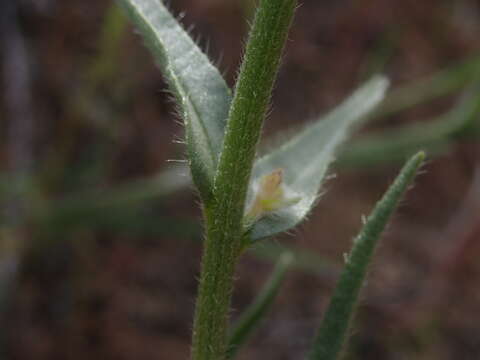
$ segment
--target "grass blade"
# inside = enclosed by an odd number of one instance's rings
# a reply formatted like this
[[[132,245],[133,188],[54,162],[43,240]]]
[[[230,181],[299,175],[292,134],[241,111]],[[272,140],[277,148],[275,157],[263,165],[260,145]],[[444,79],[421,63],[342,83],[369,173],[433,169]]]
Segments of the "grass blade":
[[[447,113],[434,120],[406,125],[398,128],[390,129],[368,135],[353,142],[343,149],[338,164],[342,166],[353,166],[357,167],[374,166],[387,163],[391,164],[411,155],[420,149],[428,149],[429,155],[433,153],[448,149],[454,142],[471,135],[475,136],[475,124],[478,124],[477,118],[480,111],[480,101],[479,84],[474,84],[465,93],[457,104]]]
[[[275,263],[285,253],[290,253],[294,256],[294,261],[290,268],[306,273],[322,277],[327,282],[336,280],[340,273],[342,263],[333,261],[327,258],[317,254],[311,250],[291,245],[287,246],[271,240],[268,240],[257,243],[249,249],[249,252],[257,258],[268,262]]]
[[[389,95],[378,109],[372,114],[372,118],[382,118],[410,108],[415,106],[452,93],[459,90],[467,84],[478,75],[478,66],[480,59],[480,55],[477,54],[459,63],[430,75],[402,86],[396,88],[389,93]]]
[[[209,60],[166,8],[164,4],[158,0],[119,0],[136,26],[139,28],[163,73],[166,77],[180,107],[185,126],[188,157],[191,162],[191,168],[193,179],[205,200],[209,197],[212,186],[218,158],[222,146],[224,130],[231,100],[231,93],[219,71]]]
[[[358,296],[362,286],[378,240],[394,210],[414,178],[425,157],[424,152],[419,152],[408,161],[383,197],[377,204],[355,241],[344,269],[314,342],[312,349],[308,357],[309,360],[336,360],[340,354],[347,338],[348,330],[358,302]]]
[[[270,278],[264,287],[251,304],[240,317],[230,334],[227,355],[229,359],[234,358],[238,351],[246,342],[250,336],[258,326],[270,308],[278,292],[288,270],[294,261],[294,257],[292,253],[284,252],[279,259]]]
[[[286,194],[297,199],[292,205],[281,208],[262,217],[255,222],[251,230],[251,239],[255,240],[273,235],[287,230],[298,224],[308,213],[316,200],[319,189],[326,174],[329,164],[333,161],[336,148],[347,138],[350,128],[362,119],[380,103],[388,86],[388,81],[382,77],[375,77],[360,88],[343,103],[326,116],[313,124],[276,150],[258,160],[253,169],[252,184],[248,199],[251,205],[255,192],[265,175],[273,172],[277,169],[283,169],[283,180]]]

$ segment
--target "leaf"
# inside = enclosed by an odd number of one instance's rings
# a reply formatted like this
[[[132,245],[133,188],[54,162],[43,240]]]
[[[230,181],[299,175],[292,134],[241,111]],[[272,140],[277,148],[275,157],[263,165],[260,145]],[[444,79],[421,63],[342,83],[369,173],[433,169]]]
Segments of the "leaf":
[[[474,134],[474,124],[478,124],[477,118],[480,111],[480,97],[479,88],[480,83],[476,81],[465,91],[458,102],[451,110],[434,120],[424,121],[386,130],[369,135],[352,142],[340,155],[339,164],[343,166],[355,166],[359,167],[374,166],[384,163],[390,163],[402,160],[421,149],[427,149],[430,156],[446,150],[460,138]]]
[[[371,116],[375,118],[382,118],[399,112],[418,105],[452,93],[459,90],[469,83],[478,76],[478,71],[480,56],[476,54],[467,59],[427,76],[393,89],[389,95],[378,109]]]
[[[247,209],[254,204],[259,185],[265,182],[265,176],[270,176],[278,169],[282,169],[284,206],[279,206],[275,211],[264,214],[252,226],[250,230],[251,240],[256,240],[277,234],[293,227],[303,220],[314,204],[320,187],[325,177],[329,165],[334,159],[334,154],[338,146],[346,139],[353,124],[357,123],[361,120],[380,103],[388,86],[388,82],[384,77],[376,76],[352,94],[349,98],[327,115],[312,124],[277,149],[258,160],[254,166]],[[276,203],[280,203],[276,198]]]
[[[353,247],[347,259],[347,263],[342,273],[309,355],[308,360],[333,360],[338,358],[346,341],[351,320],[354,314],[360,290],[363,283],[376,246],[381,235],[396,207],[417,173],[424,160],[425,156],[424,152],[419,152],[406,163],[393,183],[375,207],[362,229],[359,235],[355,238]]]
[[[315,275],[321,278],[327,283],[333,282],[339,275],[341,267],[339,263],[317,254],[307,249],[290,245],[288,246],[277,242],[273,240],[268,240],[255,243],[249,250],[256,258],[257,258],[267,262],[276,262],[285,253],[291,253],[295,259],[291,267],[296,270]]]
[[[294,255],[287,251],[281,255],[273,271],[271,276],[261,291],[240,317],[230,333],[227,355],[227,359],[233,359],[238,351],[246,342],[252,334],[258,327],[261,321],[266,315],[278,293],[287,272],[290,267],[294,262]]]
[[[140,230],[142,224],[150,224],[157,218],[158,214],[148,217],[146,212],[138,220],[140,210],[145,210],[147,205],[151,206],[187,186],[190,182],[187,168],[181,166],[171,166],[167,169],[152,177],[136,179],[109,189],[98,189],[87,192],[77,192],[54,202],[49,208],[30,206],[31,220],[39,225],[51,227],[54,232],[61,232],[73,228],[85,226],[97,227],[103,224],[112,229],[123,229],[128,226],[127,221],[133,221],[135,226]],[[23,196],[32,197],[33,189]]]
[[[163,73],[166,77],[179,105],[185,125],[188,156],[194,181],[204,198],[208,198],[212,186],[219,154],[221,150],[225,125],[231,100],[231,93],[219,71],[209,60],[177,21],[159,0],[119,0],[136,26],[139,28]]]

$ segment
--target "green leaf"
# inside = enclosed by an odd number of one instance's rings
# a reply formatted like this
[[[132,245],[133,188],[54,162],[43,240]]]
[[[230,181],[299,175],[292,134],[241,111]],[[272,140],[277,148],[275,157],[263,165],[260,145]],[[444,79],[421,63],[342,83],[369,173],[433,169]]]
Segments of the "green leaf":
[[[184,188],[191,182],[187,175],[188,171],[184,166],[172,166],[153,177],[136,179],[109,189],[98,189],[87,192],[80,192],[67,196],[60,200],[55,201],[47,207],[43,206],[30,206],[31,221],[38,225],[51,227],[54,232],[61,232],[73,228],[85,226],[98,226],[107,223],[110,228],[115,228],[114,224],[118,224],[118,230],[129,226],[125,222],[147,206],[162,201],[164,197],[170,196],[174,193]],[[159,215],[155,214],[148,220],[144,214],[141,220],[132,218],[138,229],[142,223],[149,224]],[[31,199],[34,188],[22,196]]]
[[[420,152],[411,158],[405,165],[393,183],[371,213],[360,233],[356,238],[337,286],[314,342],[312,349],[308,357],[309,360],[336,360],[341,352],[348,335],[348,330],[358,302],[358,296],[363,283],[378,240],[395,209],[408,187],[412,182],[425,157],[424,153]]]
[[[314,204],[320,187],[325,177],[329,165],[334,159],[334,154],[338,146],[346,139],[353,124],[357,123],[362,119],[380,103],[388,86],[388,81],[383,77],[378,76],[373,78],[352,94],[349,98],[327,115],[312,124],[277,149],[258,160],[254,166],[247,210],[247,216],[252,207],[262,182],[265,182],[265,175],[270,174],[278,169],[283,169],[282,183],[283,189],[283,207],[281,199],[275,202],[280,204],[275,210],[261,215],[251,228],[251,239],[255,240],[274,235],[292,228],[304,219]]]
[[[288,270],[294,261],[294,255],[289,252],[284,252],[280,257],[270,278],[261,291],[254,300],[237,321],[230,334],[227,355],[228,359],[234,358],[240,348],[244,345],[255,329],[257,329],[261,321],[271,307]]]
[[[231,93],[220,73],[172,15],[159,0],[119,0],[136,26],[139,28],[163,73],[166,77],[179,105],[185,125],[187,149],[194,181],[205,200],[209,197],[212,187],[218,159],[222,146],[224,130],[231,100]]]
[[[447,68],[393,89],[385,100],[372,115],[373,118],[383,118],[415,106],[452,93],[457,91],[469,83],[478,76],[478,71],[480,56],[476,54],[467,59]]]
[[[406,125],[396,128],[392,128],[368,135],[353,142],[343,150],[338,163],[343,166],[355,166],[359,167],[374,166],[384,163],[393,163],[406,158],[421,149],[428,149],[429,156],[446,150],[457,141],[474,133],[473,125],[478,123],[477,118],[480,112],[480,101],[479,84],[475,83],[464,92],[458,102],[451,110],[435,119]]]
[[[333,261],[315,253],[307,249],[290,245],[286,246],[286,245],[273,240],[264,240],[266,241],[256,242],[249,250],[249,252],[259,259],[270,262],[276,262],[285,252],[293,254],[294,260],[292,267],[296,270],[321,277],[326,282],[331,282],[337,279],[340,273],[341,265],[339,262]]]

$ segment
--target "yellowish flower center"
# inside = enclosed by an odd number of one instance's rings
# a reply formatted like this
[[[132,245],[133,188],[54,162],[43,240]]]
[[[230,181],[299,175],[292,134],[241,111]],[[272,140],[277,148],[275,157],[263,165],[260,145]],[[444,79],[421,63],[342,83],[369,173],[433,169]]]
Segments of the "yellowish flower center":
[[[283,169],[277,169],[261,177],[255,197],[249,209],[246,214],[246,221],[249,225],[266,215],[298,201],[297,198],[286,199],[283,181]]]

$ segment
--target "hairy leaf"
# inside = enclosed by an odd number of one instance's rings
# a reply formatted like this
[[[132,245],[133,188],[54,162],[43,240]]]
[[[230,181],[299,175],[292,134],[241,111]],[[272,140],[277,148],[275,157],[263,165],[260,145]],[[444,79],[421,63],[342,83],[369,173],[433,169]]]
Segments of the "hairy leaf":
[[[355,238],[353,247],[349,255],[345,266],[319,330],[313,344],[308,360],[333,360],[338,359],[348,335],[348,331],[358,300],[359,293],[364,280],[375,249],[381,234],[399,202],[416,175],[419,168],[424,161],[425,156],[424,152],[419,152],[407,162],[393,183],[375,207],[358,236]]]
[[[196,44],[177,21],[159,0],[119,0],[136,26],[139,28],[163,73],[166,77],[179,105],[185,123],[187,148],[193,179],[204,198],[209,196],[212,186],[218,158],[222,146],[224,130],[231,100],[231,93],[218,70]]]
[[[361,120],[380,103],[388,86],[388,82],[384,77],[376,76],[356,91],[344,102],[324,117],[313,123],[277,149],[258,160],[253,168],[252,181],[247,208],[247,222],[251,222],[251,239],[255,240],[273,235],[287,230],[293,227],[303,220],[314,204],[321,185],[325,177],[329,165],[334,159],[335,150],[347,137],[352,126]],[[270,184],[269,177],[278,176],[278,168],[282,171],[281,178],[277,185],[283,187],[281,192],[274,193],[282,198],[272,199],[269,203],[275,203],[275,208],[268,208],[263,214],[258,209],[258,201],[262,191],[266,194],[273,189],[262,189],[266,184]],[[249,219],[249,214],[253,210],[257,219]]]

